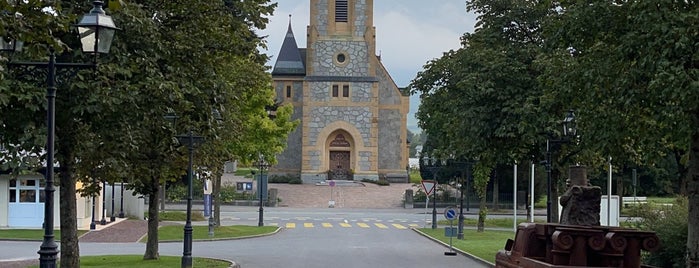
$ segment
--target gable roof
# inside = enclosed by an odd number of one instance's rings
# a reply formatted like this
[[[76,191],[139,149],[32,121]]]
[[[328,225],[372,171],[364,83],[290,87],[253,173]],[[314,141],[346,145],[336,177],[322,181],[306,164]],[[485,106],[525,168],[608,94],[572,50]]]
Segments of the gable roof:
[[[291,21],[290,19],[287,32],[272,72],[272,75],[305,75],[305,65],[293,33],[291,25]]]

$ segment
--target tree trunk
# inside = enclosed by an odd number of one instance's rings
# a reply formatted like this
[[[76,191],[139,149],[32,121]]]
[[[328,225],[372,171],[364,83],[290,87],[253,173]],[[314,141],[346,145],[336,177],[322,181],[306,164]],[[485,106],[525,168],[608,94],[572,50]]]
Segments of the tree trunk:
[[[149,200],[148,209],[148,220],[147,224],[148,228],[146,250],[143,258],[144,260],[159,259],[158,237],[159,215],[158,205],[159,195],[159,190],[160,186],[158,176],[151,176],[151,194],[148,195]]]
[[[60,170],[59,174],[60,180],[60,229],[61,233],[60,244],[60,267],[80,267],[80,261],[79,244],[77,232],[77,219],[76,196],[76,181],[73,177],[72,168],[73,168],[72,153],[68,148],[62,147],[61,159],[59,160],[60,166]]]
[[[696,126],[699,125],[699,114],[695,114],[694,126],[695,132],[691,135],[690,150],[687,179],[688,207],[688,227],[687,250],[687,262],[686,267],[699,267],[699,133]]]
[[[477,232],[484,232],[484,224],[486,219],[487,211],[486,201],[487,201],[485,196],[480,199],[479,212],[479,214],[477,228]]]
[[[687,175],[688,169],[689,162],[686,166],[684,163],[683,158],[685,154],[685,151],[676,149],[674,151],[674,157],[678,170],[678,187],[680,195],[688,196],[688,191],[687,186],[690,177]]]
[[[493,185],[493,195],[492,199],[493,203],[493,207],[492,205],[494,211],[498,211],[499,209],[499,182],[498,184],[499,179],[497,175],[497,170],[494,170],[493,173],[493,179],[492,177]]]

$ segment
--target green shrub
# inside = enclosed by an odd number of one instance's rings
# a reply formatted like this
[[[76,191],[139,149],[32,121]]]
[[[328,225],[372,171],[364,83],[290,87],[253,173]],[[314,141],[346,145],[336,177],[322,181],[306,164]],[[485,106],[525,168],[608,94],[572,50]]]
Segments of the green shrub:
[[[382,186],[386,186],[390,185],[390,182],[383,178],[379,178],[378,180],[374,180],[368,179],[364,178],[366,179],[362,179],[361,182],[376,184]]]
[[[651,203],[636,206],[631,213],[642,219],[630,224],[633,228],[650,231],[655,231],[660,240],[661,247],[658,251],[651,253],[644,253],[642,261],[646,264],[659,267],[674,267],[676,268],[685,267],[686,244],[688,233],[688,201],[686,197],[678,197],[672,205],[657,206]]]
[[[174,184],[167,188],[166,193],[166,199],[171,202],[176,202],[184,200],[187,198],[187,192],[188,190],[186,186],[182,184]]]
[[[389,181],[384,179],[379,179],[381,180],[376,181],[376,184],[380,186],[386,186],[390,185]]]
[[[419,184],[421,183],[422,179],[419,170],[412,170],[412,168],[409,174],[409,179],[410,183]]]
[[[281,176],[283,175],[273,175],[268,178],[268,183],[283,183],[296,184],[300,184],[303,182],[302,181],[299,177],[287,175]]]
[[[236,186],[235,186],[231,184],[225,184],[227,185],[222,185],[221,189],[220,194],[219,193],[220,198],[219,200],[224,203],[233,202],[231,201],[238,200],[250,200],[254,194],[247,192],[238,192]]]

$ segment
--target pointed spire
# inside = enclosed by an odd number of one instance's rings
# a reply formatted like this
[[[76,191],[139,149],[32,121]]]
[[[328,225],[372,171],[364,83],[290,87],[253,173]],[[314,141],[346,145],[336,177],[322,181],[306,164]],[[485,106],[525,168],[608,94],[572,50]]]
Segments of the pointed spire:
[[[305,69],[304,62],[302,58],[294,36],[291,24],[291,14],[289,14],[289,20],[288,29],[284,40],[276,61],[272,74],[275,75],[305,75]]]

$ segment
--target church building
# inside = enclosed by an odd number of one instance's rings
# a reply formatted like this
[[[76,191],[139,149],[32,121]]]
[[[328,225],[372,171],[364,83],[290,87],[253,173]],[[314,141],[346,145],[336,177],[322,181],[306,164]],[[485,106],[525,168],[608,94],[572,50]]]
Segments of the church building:
[[[376,33],[373,23],[373,0],[310,0],[310,23],[307,27],[307,48],[299,48],[289,21],[289,27],[272,71],[272,76],[278,102],[294,106],[293,119],[301,121],[298,128],[289,135],[286,150],[277,156],[278,163],[270,169],[270,176],[283,176],[300,177],[304,183],[315,183],[329,179],[340,180],[377,180],[385,178],[394,181],[408,182],[407,169],[408,165],[407,116],[409,109],[409,92],[405,89],[398,88],[376,53]]]

